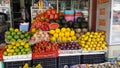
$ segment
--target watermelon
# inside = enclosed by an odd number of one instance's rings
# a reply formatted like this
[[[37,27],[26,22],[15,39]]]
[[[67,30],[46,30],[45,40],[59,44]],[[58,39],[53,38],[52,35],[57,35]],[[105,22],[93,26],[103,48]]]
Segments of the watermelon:
[[[57,23],[52,23],[50,24],[49,25],[49,29],[54,29],[59,28],[59,24]]]

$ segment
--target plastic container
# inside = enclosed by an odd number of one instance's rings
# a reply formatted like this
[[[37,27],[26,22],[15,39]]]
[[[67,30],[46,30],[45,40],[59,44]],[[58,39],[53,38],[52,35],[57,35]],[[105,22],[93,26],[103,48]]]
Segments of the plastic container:
[[[66,10],[65,9],[64,14],[70,14],[74,15],[75,13],[75,11],[73,10]]]
[[[20,31],[25,30],[23,31],[28,31],[29,29],[29,23],[20,23],[20,28],[19,26]]]
[[[82,13],[81,10],[75,10],[75,19],[76,21],[78,17],[82,17]]]
[[[74,21],[74,15],[72,14],[66,14],[65,16],[65,20],[68,22],[69,21]]]

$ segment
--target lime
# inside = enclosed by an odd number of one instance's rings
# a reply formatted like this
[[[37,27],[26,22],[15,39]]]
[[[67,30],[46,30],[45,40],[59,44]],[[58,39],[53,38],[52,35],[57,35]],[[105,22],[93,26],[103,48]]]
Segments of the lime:
[[[13,55],[17,55],[16,51],[14,54],[13,52]]]
[[[21,52],[24,52],[25,50],[26,49],[21,49]]]
[[[13,54],[12,53],[8,53],[8,56],[12,56]]]
[[[20,50],[16,48],[15,51],[16,52],[20,52]]]
[[[27,54],[25,53],[27,52],[22,52],[23,55]]]
[[[21,55],[23,53],[19,52],[18,51],[18,55]]]
[[[12,37],[13,36],[17,34],[14,32],[11,33]]]
[[[17,48],[22,49],[23,49],[23,46],[20,46]]]
[[[17,35],[21,35],[22,33],[21,32],[17,32]]]
[[[5,50],[4,55],[7,56],[8,54],[7,50],[6,52]]]
[[[10,28],[9,30],[10,32],[14,32],[14,28]]]
[[[10,32],[8,31],[7,30],[6,35],[10,35]]]
[[[19,37],[20,36],[16,35],[15,34],[14,39],[18,40],[16,39],[19,39]]]
[[[12,36],[8,35],[7,38],[9,40],[13,39],[12,38]]]

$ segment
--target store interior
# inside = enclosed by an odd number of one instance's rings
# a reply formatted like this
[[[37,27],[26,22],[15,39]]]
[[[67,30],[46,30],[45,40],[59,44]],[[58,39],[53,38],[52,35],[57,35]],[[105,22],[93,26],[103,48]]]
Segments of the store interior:
[[[120,32],[119,15],[120,10],[119,5],[120,7],[120,1],[118,0],[0,0],[0,68],[119,68],[120,66]]]

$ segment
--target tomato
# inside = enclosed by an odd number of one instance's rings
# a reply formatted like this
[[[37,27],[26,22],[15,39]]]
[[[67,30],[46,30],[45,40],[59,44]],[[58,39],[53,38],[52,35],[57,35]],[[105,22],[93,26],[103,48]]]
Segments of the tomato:
[[[49,23],[50,23],[50,19],[46,19],[46,22]]]
[[[54,17],[56,19],[58,19],[58,14],[55,14]]]
[[[52,14],[56,14],[56,12],[53,8],[51,11]]]
[[[54,15],[52,14],[50,14],[50,19],[54,19]]]
[[[50,15],[51,14],[50,10],[48,10],[46,11],[47,15]]]

